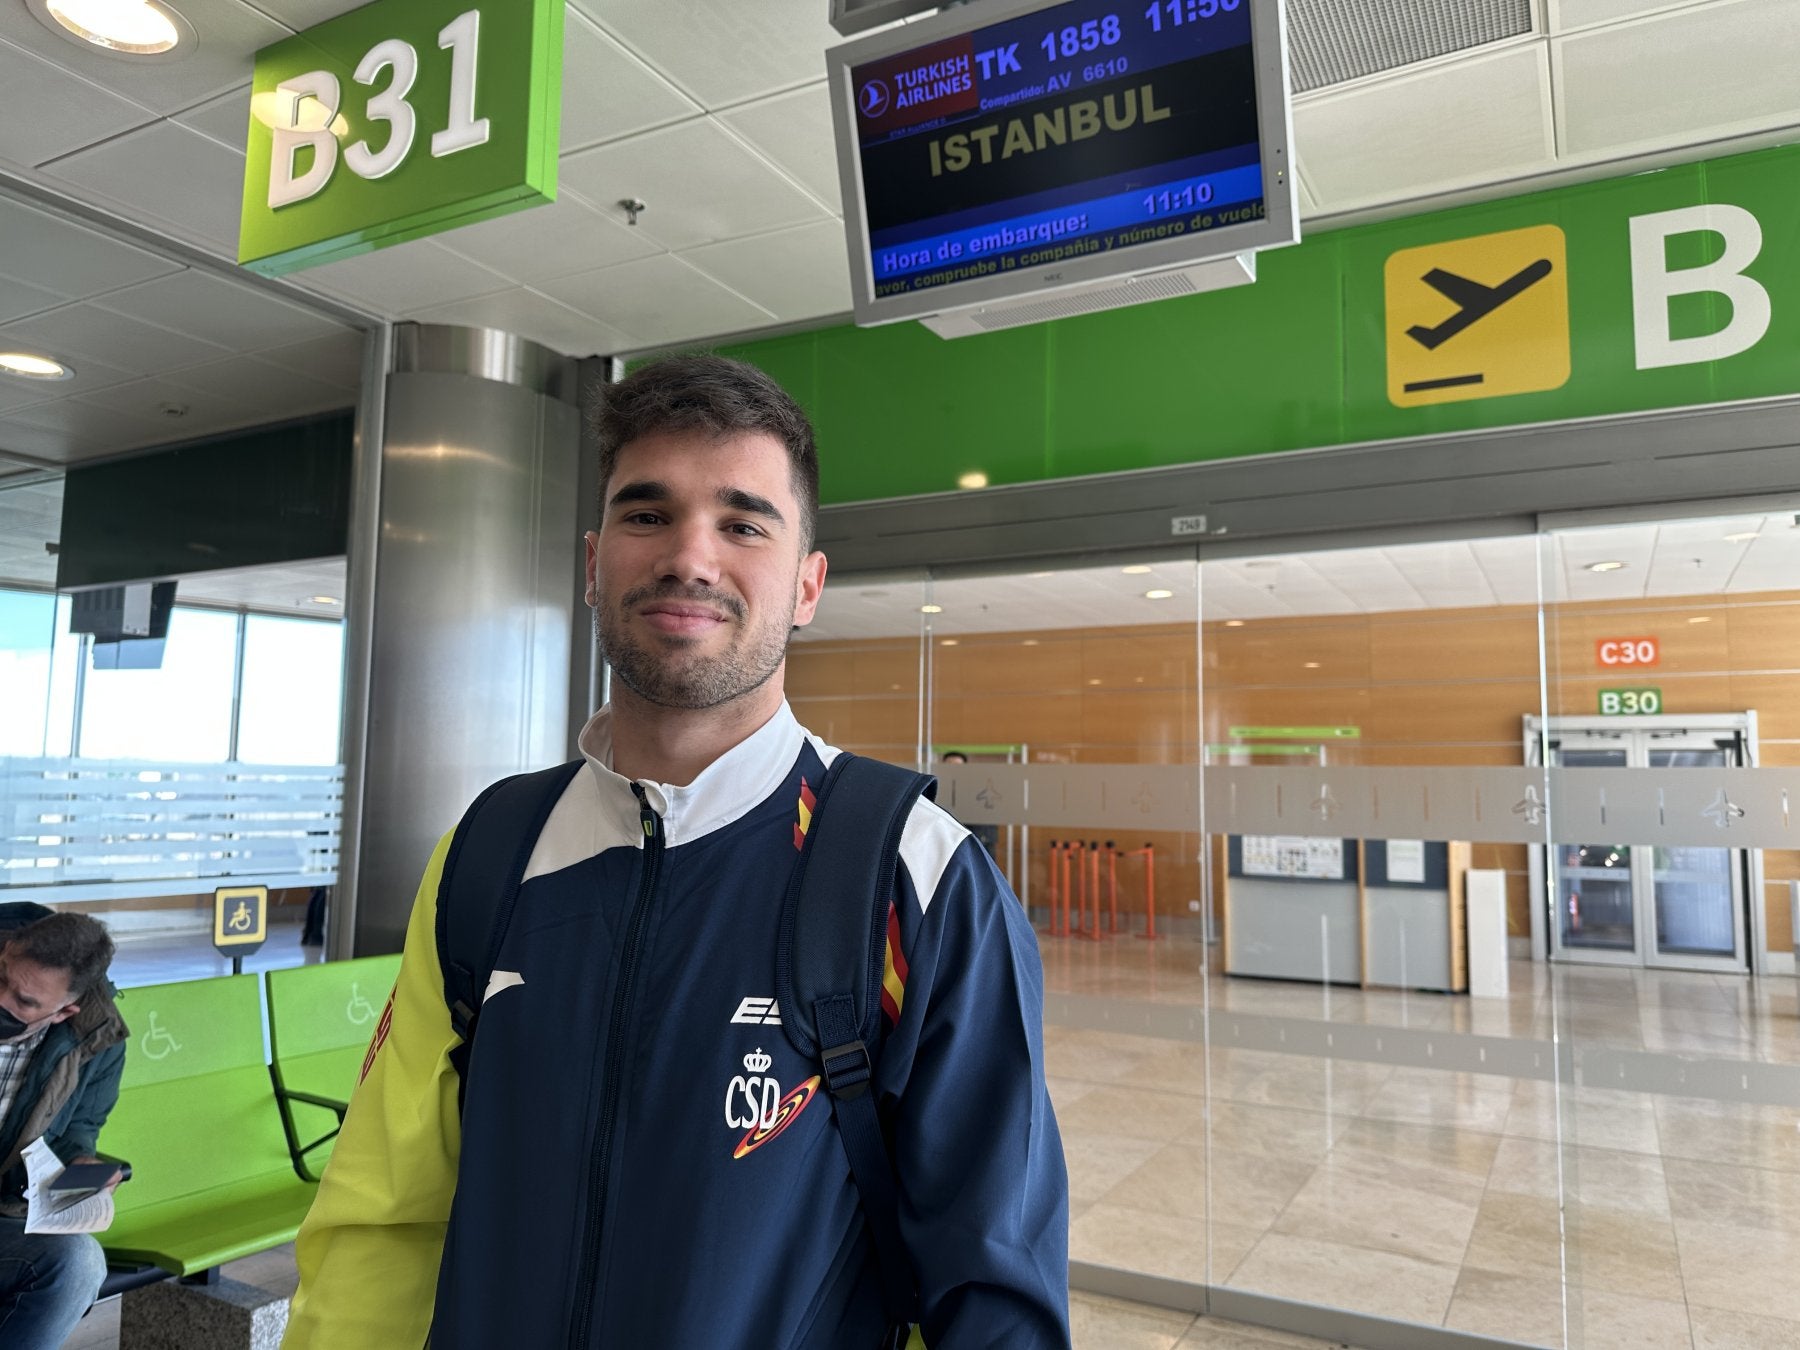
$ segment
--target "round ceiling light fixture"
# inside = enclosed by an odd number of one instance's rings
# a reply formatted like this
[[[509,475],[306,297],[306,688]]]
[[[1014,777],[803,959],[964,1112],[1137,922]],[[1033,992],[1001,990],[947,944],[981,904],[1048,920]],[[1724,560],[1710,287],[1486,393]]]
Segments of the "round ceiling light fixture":
[[[336,606],[342,603],[340,598],[328,595],[314,595],[307,598],[309,603],[326,606]]]
[[[1136,564],[1126,566],[1120,569],[1123,575],[1144,575],[1149,574],[1154,570],[1149,565]]]
[[[27,0],[30,7],[51,30],[88,48],[97,48],[110,55],[127,58],[166,58],[169,53],[185,47],[184,55],[195,47],[194,28],[163,0]]]
[[[49,381],[60,381],[73,378],[74,372],[72,368],[51,358],[34,353],[14,351],[0,352],[0,373],[26,379]]]
[[[1607,560],[1588,564],[1585,569],[1597,573],[1610,572],[1620,570],[1626,567],[1626,563],[1614,560]]]
[[[1151,600],[1164,600],[1172,598],[1174,594],[1172,590],[1158,588],[1144,592],[1144,598]]]

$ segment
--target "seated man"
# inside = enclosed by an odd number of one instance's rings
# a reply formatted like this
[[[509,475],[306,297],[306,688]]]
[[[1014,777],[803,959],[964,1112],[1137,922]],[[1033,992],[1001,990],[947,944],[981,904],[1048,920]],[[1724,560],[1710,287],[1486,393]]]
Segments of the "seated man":
[[[24,1230],[26,1173],[22,1150],[42,1136],[64,1164],[95,1161],[98,1134],[117,1099],[128,1031],[113,1002],[107,972],[115,949],[104,925],[85,915],[52,911],[30,902],[0,904],[0,1089],[0,1345],[9,1350],[57,1350],[95,1299],[107,1271],[100,1244],[90,1234],[26,1234]]]

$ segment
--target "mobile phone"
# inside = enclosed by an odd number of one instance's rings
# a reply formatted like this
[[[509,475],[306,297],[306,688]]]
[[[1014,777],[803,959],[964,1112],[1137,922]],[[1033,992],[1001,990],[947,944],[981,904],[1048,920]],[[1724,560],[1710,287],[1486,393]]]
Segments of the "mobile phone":
[[[48,1189],[52,1194],[63,1195],[98,1192],[111,1180],[115,1172],[120,1171],[120,1165],[108,1162],[76,1163],[67,1167],[49,1183]]]

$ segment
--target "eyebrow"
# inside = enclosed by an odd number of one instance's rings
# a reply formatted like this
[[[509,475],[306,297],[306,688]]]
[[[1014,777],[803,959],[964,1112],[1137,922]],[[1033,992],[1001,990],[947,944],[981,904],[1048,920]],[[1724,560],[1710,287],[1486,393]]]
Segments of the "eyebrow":
[[[784,527],[787,522],[781,511],[768,499],[740,488],[724,487],[717,490],[716,501],[729,509],[760,516]],[[667,501],[674,495],[668,485],[658,480],[640,480],[624,484],[610,498],[609,509],[636,503],[659,503]]]

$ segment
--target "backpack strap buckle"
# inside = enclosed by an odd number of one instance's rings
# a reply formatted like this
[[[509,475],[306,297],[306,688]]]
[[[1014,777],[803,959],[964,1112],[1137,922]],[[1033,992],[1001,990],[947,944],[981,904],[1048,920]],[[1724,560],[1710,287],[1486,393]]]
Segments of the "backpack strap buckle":
[[[841,1101],[853,1100],[867,1092],[873,1075],[872,1059],[864,1042],[860,1038],[823,1051],[820,1057],[827,1086],[833,1097]]]

